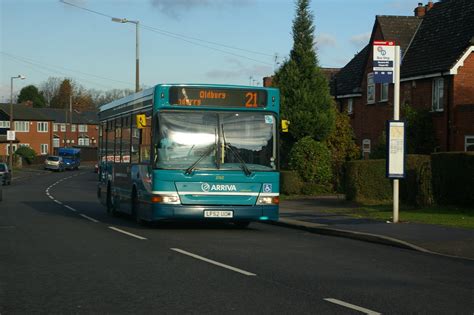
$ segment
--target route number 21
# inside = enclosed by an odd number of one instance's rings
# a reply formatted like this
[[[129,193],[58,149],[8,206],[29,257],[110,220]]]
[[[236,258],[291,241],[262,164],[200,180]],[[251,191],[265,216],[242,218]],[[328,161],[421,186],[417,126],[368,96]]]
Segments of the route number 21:
[[[249,92],[245,94],[246,101],[245,106],[245,107],[249,108],[253,108],[257,107],[257,93],[255,92]]]

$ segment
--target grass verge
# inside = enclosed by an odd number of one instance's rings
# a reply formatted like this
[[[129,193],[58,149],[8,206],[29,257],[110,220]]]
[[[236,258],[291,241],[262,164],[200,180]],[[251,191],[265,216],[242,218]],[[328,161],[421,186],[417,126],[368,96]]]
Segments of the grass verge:
[[[412,222],[419,223],[443,225],[461,228],[465,228],[474,229],[474,208],[464,208],[452,206],[432,206],[420,209],[401,205],[399,216],[401,222]],[[391,204],[385,204],[383,205],[362,205],[357,209],[350,210],[348,214],[353,216],[376,219],[383,220],[392,220],[393,209]]]

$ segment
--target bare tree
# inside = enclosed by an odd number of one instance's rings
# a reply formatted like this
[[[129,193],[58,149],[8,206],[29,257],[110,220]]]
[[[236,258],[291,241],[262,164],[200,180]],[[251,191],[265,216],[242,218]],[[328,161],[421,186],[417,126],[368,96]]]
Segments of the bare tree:
[[[46,101],[47,106],[50,107],[52,98],[57,95],[59,91],[60,86],[63,80],[62,78],[56,77],[49,77],[46,81],[40,84],[39,88],[43,95]]]

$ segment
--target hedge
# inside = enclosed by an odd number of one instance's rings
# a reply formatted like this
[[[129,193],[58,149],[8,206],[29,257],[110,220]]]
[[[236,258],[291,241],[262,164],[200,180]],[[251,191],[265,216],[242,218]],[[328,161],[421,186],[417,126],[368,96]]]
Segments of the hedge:
[[[296,171],[281,171],[280,174],[280,191],[282,194],[289,195],[296,195],[301,193],[303,187],[303,183],[300,177]]]
[[[308,182],[304,182],[301,178],[297,171],[287,171],[280,171],[280,190],[281,194],[288,195],[318,195],[331,193],[333,192],[331,184],[325,185],[316,183]]]
[[[432,173],[432,182],[435,201],[439,204],[443,204],[467,206],[474,206],[474,152],[451,152],[449,153],[436,153],[431,155]]]
[[[386,162],[383,158],[378,160],[363,160],[346,162],[346,172],[344,184],[347,199],[362,202],[385,202],[393,200],[393,190],[391,180],[386,178]],[[400,197],[401,201],[407,204],[422,206],[429,205],[433,203],[431,180],[430,156],[420,155],[408,155],[406,163],[406,178],[400,180]]]
[[[392,189],[390,180],[385,177],[386,173],[386,169],[385,160],[358,160],[356,161],[351,161],[346,163],[346,168],[344,184],[346,196],[347,199],[361,202],[372,201],[378,202],[392,200]]]

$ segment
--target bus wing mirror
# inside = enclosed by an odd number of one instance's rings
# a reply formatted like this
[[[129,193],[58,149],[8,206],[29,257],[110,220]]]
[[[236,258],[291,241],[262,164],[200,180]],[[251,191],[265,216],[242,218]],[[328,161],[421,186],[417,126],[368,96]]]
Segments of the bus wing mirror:
[[[281,131],[284,132],[288,132],[289,128],[290,122],[289,120],[281,120]]]

